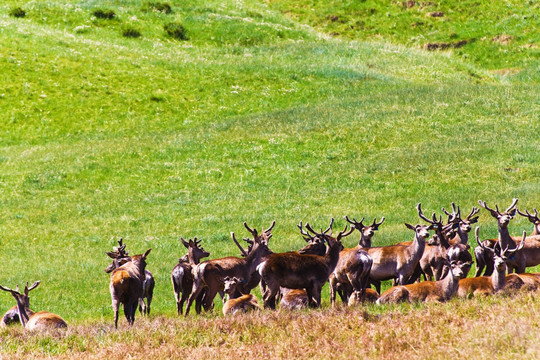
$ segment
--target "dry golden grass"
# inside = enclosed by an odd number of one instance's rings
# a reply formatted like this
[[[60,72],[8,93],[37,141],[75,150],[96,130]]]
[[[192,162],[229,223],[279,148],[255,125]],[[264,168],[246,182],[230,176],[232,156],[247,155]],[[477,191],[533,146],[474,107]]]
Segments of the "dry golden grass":
[[[461,358],[478,359],[536,359],[540,357],[540,345],[536,339],[540,319],[538,309],[540,301],[536,295],[523,293],[513,297],[500,296],[482,299],[454,300],[444,304],[399,305],[386,307],[350,308],[343,307],[299,312],[276,312],[266,311],[231,317],[222,317],[218,315],[191,316],[187,319],[154,316],[149,319],[137,319],[133,328],[128,328],[123,320],[120,330],[114,331],[112,322],[75,325],[63,332],[48,334],[30,334],[17,327],[0,331],[0,359],[55,357],[56,358],[113,359],[140,358],[155,359],[178,358],[202,359],[215,358],[226,359],[249,358],[396,358],[419,359]]]

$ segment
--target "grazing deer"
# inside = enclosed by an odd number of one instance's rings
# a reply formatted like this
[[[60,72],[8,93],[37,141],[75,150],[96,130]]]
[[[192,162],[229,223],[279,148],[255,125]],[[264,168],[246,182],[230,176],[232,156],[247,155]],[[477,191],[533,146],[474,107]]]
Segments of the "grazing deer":
[[[153,295],[153,291],[155,286],[155,282],[154,278],[152,274],[149,270],[145,269],[144,275],[143,286],[143,292],[142,297],[138,300],[139,304],[139,310],[143,316],[150,314],[150,306],[152,301]],[[131,257],[129,256],[129,252],[126,248],[126,244],[123,244],[123,240],[121,238],[118,242],[119,246],[117,248],[113,248],[113,252],[105,252],[109,257],[113,259],[112,263],[105,269],[106,274],[111,272],[126,263],[131,261]]]
[[[267,284],[268,287],[264,295],[264,307],[275,309],[277,299],[281,287],[292,289],[305,289],[309,300],[309,307],[319,307],[321,299],[321,291],[322,287],[326,282],[337,264],[339,257],[339,253],[342,248],[341,239],[346,236],[350,235],[354,230],[347,231],[347,226],[344,231],[338,234],[336,238],[332,237],[332,226],[324,232],[318,233],[312,229],[310,225],[306,223],[306,228],[318,237],[327,242],[328,246],[328,250],[324,256],[313,255],[309,254],[301,254],[297,252],[275,253],[270,255],[267,259],[258,269],[263,281]],[[326,233],[330,230],[330,234]]]
[[[187,242],[181,237],[181,242],[188,250],[187,259],[180,258],[178,264],[173,269],[171,275],[171,279],[173,286],[177,308],[178,315],[183,314],[183,305],[191,293],[193,284],[193,279],[192,270],[198,263],[199,265],[201,259],[209,256],[209,253],[199,246],[201,240],[197,240],[197,238],[191,239]]]
[[[15,290],[12,290],[6,287],[0,285],[0,289],[4,291],[10,292],[15,299],[17,304],[16,304],[19,321],[22,323],[23,327],[29,330],[41,330],[61,328],[66,328],[67,326],[66,322],[59,316],[50,312],[42,311],[36,313],[30,309],[29,298],[29,292],[37,287],[40,283],[40,281],[36,281],[32,286],[29,287],[27,282],[23,293],[20,294],[18,284]]]
[[[143,283],[145,280],[145,275],[146,259],[151,250],[149,248],[144,254],[132,256],[130,261],[111,271],[110,291],[112,300],[112,306],[115,318],[115,328],[118,328],[118,317],[119,303],[123,304],[125,317],[130,325],[133,325],[135,318],[135,314],[139,301],[142,297],[143,293]]]
[[[475,230],[476,241],[484,250],[492,253],[494,257],[494,262],[495,270],[491,276],[483,276],[463,279],[459,281],[458,296],[463,297],[494,294],[504,289],[506,282],[506,271],[507,269],[506,260],[511,256],[522,248],[526,237],[526,232],[524,231],[521,243],[514,249],[508,249],[508,247],[500,250],[500,253],[496,250],[484,246],[479,239],[479,229],[477,226]]]
[[[455,295],[458,289],[460,279],[463,275],[460,265],[455,261],[450,261],[446,259],[449,270],[447,274],[442,280],[434,281],[428,281],[400,286],[393,287],[384,292],[377,301],[377,304],[404,302],[402,301],[415,302],[433,301],[442,302],[447,301]]]
[[[424,252],[426,239],[429,237],[429,230],[433,229],[433,225],[428,226],[424,225],[412,225],[405,223],[406,227],[415,232],[414,240],[408,245],[403,245],[399,244],[381,247],[365,248],[363,249],[370,255],[373,260],[373,264],[369,275],[371,283],[375,285],[378,294],[380,292],[380,281],[397,278],[400,285],[404,285],[413,273],[421,258]]]
[[[224,277],[224,293],[229,296],[229,300],[226,301],[223,307],[223,314],[226,315],[230,314],[234,314],[238,312],[246,312],[250,310],[260,310],[260,306],[257,299],[254,295],[241,293],[242,286],[245,282],[245,279],[241,279],[236,277]]]
[[[271,252],[268,248],[268,240],[275,222],[259,236],[257,230],[250,228],[244,221],[244,226],[253,236],[253,245],[249,253],[246,253],[244,258],[232,257],[228,257],[204,261],[196,266],[193,270],[194,279],[193,288],[186,307],[185,316],[189,314],[191,305],[198,297],[201,291],[205,288],[205,293],[203,299],[196,302],[196,312],[200,313],[202,304],[207,312],[212,308],[214,298],[218,292],[224,288],[224,279],[226,276],[246,279],[246,283],[250,283],[250,278],[263,257],[267,256]],[[235,234],[231,232],[231,236],[236,243]],[[247,293],[245,288],[242,290]]]

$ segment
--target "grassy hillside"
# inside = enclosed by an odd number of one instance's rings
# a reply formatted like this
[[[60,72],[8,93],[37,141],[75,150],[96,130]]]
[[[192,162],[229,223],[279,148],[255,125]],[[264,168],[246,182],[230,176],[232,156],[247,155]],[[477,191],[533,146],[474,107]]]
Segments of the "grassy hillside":
[[[39,279],[43,282],[32,294],[32,308],[60,313],[70,324],[112,321],[105,254],[122,236],[133,254],[152,248],[148,266],[157,280],[153,313],[169,317],[176,313],[169,272],[185,251],[178,238],[200,237],[212,257],[239,254],[228,233],[246,236],[243,221],[259,229],[277,220],[271,248],[277,252],[301,247],[303,243],[295,225],[302,220],[323,228],[335,216],[337,228],[345,226],[343,216],[387,217],[373,243],[389,244],[413,237],[402,222],[418,223],[415,205],[421,201],[426,214],[456,202],[467,212],[481,199],[491,206],[507,207],[513,197],[520,197],[519,207],[531,209],[540,203],[538,157],[540,141],[537,34],[529,33],[512,41],[506,57],[490,58],[492,42],[477,41],[458,50],[429,52],[419,48],[422,43],[404,41],[417,30],[376,31],[372,37],[332,28],[341,22],[327,20],[327,14],[316,4],[248,0],[241,3],[170,1],[172,13],[144,1],[7,1],[0,5],[0,207],[0,284],[10,287]],[[483,210],[480,220],[482,237],[497,235],[496,222]],[[516,13],[531,12],[531,28],[537,21],[537,4],[522,3]],[[418,7],[404,9],[386,3],[388,13],[405,15],[420,11]],[[532,227],[520,216],[511,223],[512,234]],[[0,295],[0,311],[13,306],[13,299],[6,293]],[[164,29],[169,24],[185,31],[173,38]],[[356,13],[336,2],[332,13]],[[520,25],[508,22],[508,34],[524,30]],[[492,69],[520,68],[506,77]],[[115,12],[111,19],[97,18],[96,14]],[[352,247],[358,239],[356,234],[344,241]],[[482,12],[484,17],[497,10],[495,4]],[[14,347],[0,345],[0,351],[13,351]],[[19,6],[26,16],[14,17]],[[455,17],[465,28],[468,19]],[[382,20],[382,9],[373,13]],[[502,33],[494,26],[489,34]]]

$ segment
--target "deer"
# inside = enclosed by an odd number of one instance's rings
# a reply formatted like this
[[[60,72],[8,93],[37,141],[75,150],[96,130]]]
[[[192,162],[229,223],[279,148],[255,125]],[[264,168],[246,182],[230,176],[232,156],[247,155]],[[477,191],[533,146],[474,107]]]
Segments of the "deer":
[[[124,312],[128,324],[133,325],[134,323],[137,306],[143,294],[143,283],[145,280],[145,270],[147,257],[151,250],[149,249],[143,254],[132,256],[130,261],[111,271],[111,279],[109,287],[112,301],[112,306],[114,314],[114,318],[115,328],[118,329],[118,321],[119,305],[123,304]]]
[[[223,314],[226,315],[230,314],[234,314],[238,312],[246,312],[250,310],[259,310],[261,309],[256,297],[251,294],[242,294],[239,296],[235,295],[241,291],[241,286],[246,280],[236,277],[232,277],[226,276],[224,279],[224,292],[229,296],[229,300],[226,301],[223,307]]]
[[[339,293],[341,298],[344,303],[348,303],[350,295],[355,292],[359,292],[361,297],[365,296],[366,289],[369,282],[369,275],[373,264],[373,260],[369,254],[362,248],[366,246],[371,247],[371,240],[375,232],[384,221],[384,216],[378,224],[375,217],[371,225],[365,226],[363,223],[364,218],[359,222],[355,219],[351,220],[345,215],[345,220],[351,224],[351,229],[357,229],[361,234],[358,246],[353,248],[345,248],[340,253],[338,262],[334,270],[329,279],[330,289],[330,297],[332,306],[335,306],[336,293]]]
[[[363,248],[373,259],[373,264],[369,276],[370,282],[376,286],[377,293],[380,293],[380,281],[397,278],[399,285],[404,285],[413,273],[424,252],[426,239],[429,237],[429,230],[433,229],[433,225],[413,225],[405,223],[406,227],[415,232],[414,239],[410,244],[406,245],[399,244],[381,247]]]
[[[351,234],[354,230],[347,231],[348,226],[334,238],[332,235],[332,225],[325,231],[315,232],[307,222],[306,228],[316,236],[324,240],[328,245],[327,253],[323,256],[308,254],[301,254],[297,252],[274,253],[268,256],[267,260],[258,267],[259,272],[263,281],[267,284],[267,289],[264,294],[264,307],[267,308],[275,309],[277,298],[281,287],[292,289],[305,289],[308,297],[308,302],[310,307],[319,307],[321,299],[321,291],[322,287],[326,282],[337,264],[339,257],[339,253],[342,248],[341,239]]]
[[[1,285],[0,286],[1,290],[11,293],[14,298],[15,298],[18,318],[24,328],[30,330],[45,330],[52,329],[67,328],[66,322],[58,315],[45,311],[35,312],[30,309],[29,296],[29,292],[37,287],[41,281],[37,281],[29,287],[27,282],[25,287],[23,293],[20,292],[17,284],[15,290],[10,289]]]
[[[527,267],[534,266],[540,264],[540,235],[534,235],[526,238],[523,248],[515,253],[512,257],[507,260],[508,272],[524,273]],[[495,210],[489,208],[481,201],[481,205],[490,211],[491,215],[497,219],[499,231],[499,240],[484,240],[483,246],[492,248],[499,247],[506,247],[513,249],[518,246],[519,238],[509,236],[508,224],[518,210],[519,209],[515,208],[518,199],[514,199],[511,207],[501,214],[497,206]],[[484,250],[484,248],[478,247],[475,250],[475,255],[477,259],[477,275],[481,274],[484,267],[486,268],[485,275],[493,273],[493,261],[491,253]],[[527,215],[528,211],[526,213],[528,219],[535,224],[535,218]]]
[[[9,326],[18,323],[20,323],[20,320],[19,315],[17,309],[17,305],[15,305],[7,311],[6,312],[0,319],[0,327]]]
[[[139,310],[142,315],[145,316],[150,314],[150,307],[152,300],[153,296],[153,292],[155,285],[155,281],[153,275],[149,270],[145,269],[143,284],[143,292],[142,296],[139,300]],[[131,257],[129,256],[129,252],[126,248],[126,244],[123,243],[122,237],[118,242],[119,246],[114,248],[113,247],[113,252],[105,252],[109,257],[113,259],[112,263],[105,269],[105,273],[110,273],[115,269],[126,263],[131,261]]]
[[[496,294],[505,288],[506,282],[506,271],[507,269],[506,260],[522,248],[526,237],[526,233],[524,230],[521,242],[515,249],[509,249],[508,246],[500,249],[500,253],[497,248],[496,250],[484,246],[479,239],[479,227],[476,227],[475,231],[475,235],[478,245],[486,251],[489,251],[494,256],[494,264],[495,270],[491,276],[483,276],[463,279],[459,281],[459,286],[457,295],[460,297],[465,297]]]
[[[210,253],[206,251],[199,245],[201,241],[196,238],[186,241],[181,237],[181,242],[188,250],[187,260],[185,257],[179,259],[178,264],[173,269],[171,273],[171,280],[173,285],[173,289],[177,306],[177,314],[179,315],[183,314],[183,305],[191,293],[193,284],[193,280],[192,269],[198,264],[202,258],[208,257]]]
[[[280,289],[281,295],[281,299],[279,304],[281,309],[290,310],[297,310],[307,308],[309,300],[308,299],[307,293],[305,289],[290,289],[282,287]]]
[[[244,221],[244,226],[253,236],[253,245],[249,253],[245,253],[245,258],[233,257],[228,257],[204,261],[197,265],[193,270],[194,281],[192,290],[186,306],[185,316],[188,316],[192,304],[197,298],[202,290],[206,287],[204,298],[196,302],[196,311],[199,315],[201,311],[201,305],[204,306],[205,311],[209,311],[212,307],[214,299],[218,291],[223,290],[224,286],[224,279],[226,276],[246,279],[246,283],[249,283],[252,274],[260,263],[262,258],[267,256],[271,253],[268,247],[268,242],[272,229],[275,224],[274,220],[270,227],[264,231],[259,235],[256,229],[251,229]],[[234,232],[231,232],[231,236],[237,244]],[[247,293],[246,288],[242,290]]]
[[[516,208],[517,213],[522,216],[527,218],[533,225],[533,230],[530,234],[530,236],[533,236],[540,235],[540,219],[538,215],[538,210],[537,212],[536,208],[533,209],[535,214],[534,215],[530,214],[528,210],[525,210],[525,213],[521,212],[520,210]]]
[[[368,303],[376,303],[380,296],[379,295],[376,291],[376,290],[370,288],[366,288],[364,295],[360,292],[353,292],[349,297],[348,302],[348,306],[350,307],[359,305],[359,304],[367,302]]]
[[[471,225],[477,222],[479,217],[477,215],[480,211],[477,207],[473,207],[471,211],[464,220],[461,217],[461,213],[458,205],[456,213],[456,205],[452,201],[452,213],[450,213],[443,208],[442,207],[442,211],[449,217],[449,222],[452,220],[458,222],[457,231],[456,235],[452,238],[447,240],[450,245],[460,244],[469,247],[468,240],[468,234],[472,229]]]
[[[443,302],[447,301],[455,295],[458,289],[459,282],[463,274],[461,266],[457,261],[445,258],[449,271],[443,279],[436,281],[427,281],[400,286],[394,286],[383,293],[377,301],[377,304],[405,302],[403,301],[414,302],[424,302],[428,301]]]
[[[465,223],[461,218],[459,207],[457,213],[453,203],[453,214],[448,213],[443,207],[442,211],[449,216],[447,225],[443,225],[441,216],[438,220],[434,212],[431,220],[424,215],[421,208],[421,202],[417,206],[417,210],[420,218],[429,223],[435,228],[437,241],[433,244],[427,246],[419,263],[425,277],[429,279],[440,280],[447,275],[449,261],[448,263],[447,259],[451,262],[455,261],[459,264],[465,264],[461,268],[462,277],[467,277],[472,261],[472,256],[469,251],[470,247],[468,244],[468,236],[466,230],[468,225],[470,220]],[[460,241],[455,241],[452,245],[450,242],[454,236],[448,237],[456,226]],[[478,210],[474,210],[470,213],[474,215]],[[465,242],[461,236],[466,237]],[[460,230],[461,227],[465,230]],[[462,235],[459,235],[460,231]]]

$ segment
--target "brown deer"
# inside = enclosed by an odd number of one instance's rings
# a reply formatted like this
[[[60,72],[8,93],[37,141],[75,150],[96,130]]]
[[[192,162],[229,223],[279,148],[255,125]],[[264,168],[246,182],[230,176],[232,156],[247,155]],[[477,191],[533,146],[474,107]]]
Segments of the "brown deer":
[[[275,253],[270,255],[267,259],[258,269],[263,281],[267,284],[268,287],[264,295],[264,307],[275,309],[277,299],[281,287],[292,289],[305,289],[309,300],[309,307],[319,307],[321,299],[321,290],[338,262],[340,252],[342,248],[341,239],[346,236],[350,235],[354,230],[347,231],[347,226],[344,231],[338,234],[336,238],[332,237],[332,227],[329,228],[330,234],[323,232],[318,233],[312,229],[310,225],[306,223],[306,228],[318,237],[325,240],[328,245],[327,253],[323,256],[307,254],[301,254],[297,252]]]
[[[458,222],[457,231],[454,237],[448,240],[449,245],[462,244],[469,247],[468,240],[468,235],[472,228],[470,224],[477,223],[479,216],[474,216],[479,213],[479,209],[474,206],[468,216],[464,219],[461,218],[461,213],[458,205],[456,212],[456,205],[452,201],[452,213],[450,213],[443,208],[442,207],[442,211],[449,217],[449,222],[451,221]]]
[[[112,306],[115,318],[115,328],[118,328],[118,315],[119,305],[123,303],[125,317],[130,325],[133,325],[135,318],[135,314],[139,301],[142,297],[143,293],[143,283],[145,280],[145,275],[146,259],[151,250],[149,248],[144,254],[132,256],[130,261],[111,271],[110,291],[112,300]]]
[[[309,307],[308,306],[308,299],[307,292],[303,289],[290,289],[281,287],[280,290],[281,294],[280,307],[281,309],[292,310],[297,310]]]
[[[527,236],[523,249],[515,253],[512,257],[507,260],[508,272],[524,273],[526,268],[540,264],[540,235]],[[498,220],[499,228],[499,239],[495,240],[491,239],[483,241],[484,247],[494,248],[497,247],[507,247],[512,250],[517,247],[520,240],[518,237],[510,237],[508,229],[508,223],[518,210],[515,207],[518,199],[514,199],[513,203],[509,209],[502,215],[497,207],[496,210],[490,209],[483,202],[485,208],[490,211],[492,216]],[[492,253],[484,250],[481,246],[475,249],[475,254],[477,261],[477,275],[481,274],[485,266],[485,275],[490,275],[493,271],[493,260]],[[533,232],[536,230],[536,218],[528,215],[528,210],[526,214],[520,213],[528,218],[535,226]]]
[[[139,310],[143,316],[150,314],[150,308],[153,296],[153,292],[155,285],[155,281],[153,275],[149,270],[145,269],[143,284],[143,292],[142,296],[139,300]],[[114,248],[113,247],[113,252],[105,252],[109,257],[113,259],[112,263],[105,269],[106,274],[111,272],[126,263],[131,261],[131,257],[129,256],[129,252],[126,248],[126,244],[123,244],[123,240],[121,238],[118,242],[119,246]]]
[[[62,328],[66,328],[67,326],[66,322],[58,315],[45,311],[35,312],[30,309],[29,299],[29,292],[37,287],[40,283],[40,281],[36,281],[32,286],[29,287],[27,282],[23,293],[19,292],[19,288],[17,284],[15,291],[0,285],[0,289],[7,292],[10,292],[15,299],[17,304],[17,312],[19,321],[22,323],[23,327],[29,330],[42,330]]]
[[[494,257],[494,264],[495,270],[491,276],[483,276],[463,279],[459,281],[458,296],[465,297],[494,294],[504,289],[506,282],[506,273],[507,267],[506,263],[507,259],[522,248],[526,237],[526,232],[524,231],[521,243],[514,249],[504,248],[499,251],[484,246],[479,239],[479,228],[476,226],[475,233],[477,243],[487,251],[491,252]]]
[[[231,277],[224,277],[224,290],[225,294],[229,296],[229,300],[226,301],[223,307],[223,315],[234,314],[240,312],[246,312],[250,310],[259,310],[261,309],[257,299],[254,295],[241,293],[242,286],[245,282],[245,279],[241,279],[236,277]],[[240,295],[238,296],[238,292]]]
[[[406,301],[411,302],[416,302],[433,301],[442,302],[447,301],[455,295],[458,289],[458,285],[460,280],[463,275],[460,264],[456,261],[451,261],[446,259],[449,270],[447,274],[442,280],[434,281],[428,281],[400,286],[393,287],[384,292],[377,301],[377,304],[394,303]]]
[[[196,312],[200,313],[202,304],[207,312],[212,308],[214,298],[219,291],[224,289],[224,279],[226,276],[246,279],[246,283],[249,283],[251,275],[259,264],[262,258],[271,253],[268,247],[268,240],[275,222],[259,236],[257,229],[251,229],[244,221],[244,226],[253,236],[253,245],[249,253],[243,258],[233,257],[228,257],[204,261],[196,266],[193,270],[194,279],[193,288],[186,307],[185,316],[189,314],[190,308],[192,304],[198,297],[200,292],[205,288],[204,299],[196,301]],[[231,233],[231,236],[236,243],[235,234]],[[247,292],[244,287],[243,291]]]
[[[0,320],[0,327],[12,325],[18,323],[20,323],[20,319],[18,314],[17,305],[15,305],[4,314]]]
[[[366,288],[364,295],[360,292],[354,292],[349,296],[348,305],[349,306],[356,306],[362,303],[376,303],[380,296],[379,295],[375,290],[370,288]]]
[[[193,284],[193,279],[192,270],[198,263],[199,265],[201,259],[209,256],[210,254],[199,245],[201,241],[196,239],[198,238],[191,239],[187,242],[181,237],[181,242],[188,250],[187,259],[180,258],[178,264],[172,269],[171,278],[177,306],[177,312],[180,316],[183,312],[183,305],[191,293]]]
[[[405,223],[406,227],[416,233],[414,239],[410,244],[406,245],[399,244],[381,247],[365,248],[363,249],[370,255],[373,260],[373,264],[369,275],[371,283],[375,285],[378,294],[380,292],[380,282],[384,280],[388,280],[397,278],[400,285],[404,285],[406,281],[410,278],[419,262],[424,252],[426,239],[429,237],[429,230],[433,229],[433,225],[412,225]]]
[[[535,213],[534,215],[530,214],[528,210],[524,210],[527,212],[523,213],[518,209],[516,209],[518,214],[522,216],[527,218],[533,225],[533,230],[530,234],[530,236],[533,236],[540,235],[540,219],[538,215],[538,212],[535,207],[534,209],[533,209]]]

